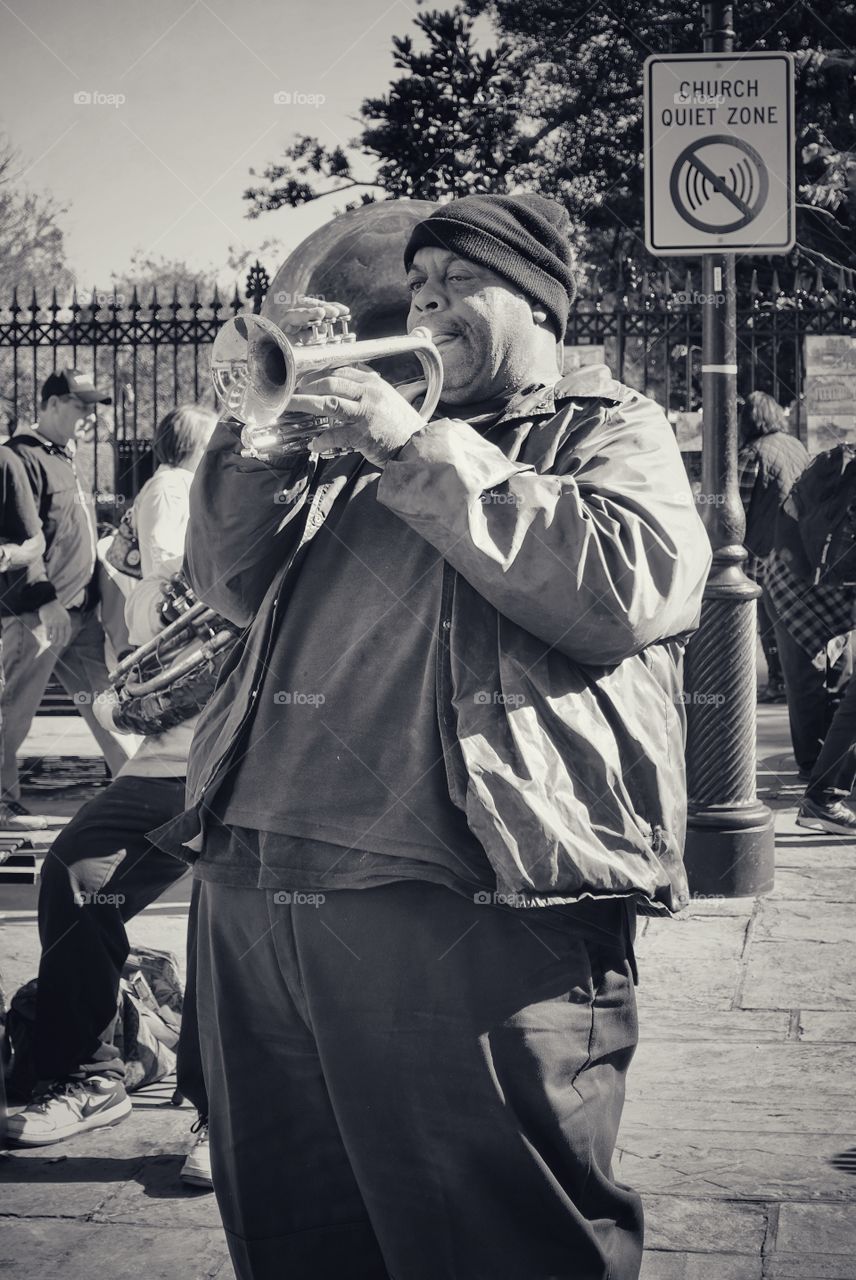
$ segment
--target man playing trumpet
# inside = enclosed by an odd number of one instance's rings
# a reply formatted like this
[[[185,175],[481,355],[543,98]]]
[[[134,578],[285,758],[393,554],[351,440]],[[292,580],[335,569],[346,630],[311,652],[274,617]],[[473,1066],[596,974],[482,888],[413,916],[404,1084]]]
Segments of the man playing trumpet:
[[[193,484],[185,568],[199,597],[248,630],[198,728],[190,758],[187,812],[155,839],[194,860],[200,885],[198,967],[200,1033],[210,1105],[213,1179],[239,1280],[382,1280],[630,1280],[639,1274],[642,1244],[641,1202],[611,1171],[627,1068],[636,1044],[633,938],[636,904],[667,913],[687,901],[681,858],[685,817],[680,670],[681,639],[696,626],[710,553],[669,424],[654,403],[608,379],[584,396],[561,376],[558,358],[575,287],[566,213],[551,200],[523,195],[467,197],[442,206],[414,229],[404,258],[412,300],[407,328],[428,327],[443,358],[442,404],[429,424],[376,372],[348,367],[304,381],[288,408],[331,419],[307,452],[269,464],[241,456],[237,423],[221,420]],[[293,311],[286,332],[341,312],[333,303]]]

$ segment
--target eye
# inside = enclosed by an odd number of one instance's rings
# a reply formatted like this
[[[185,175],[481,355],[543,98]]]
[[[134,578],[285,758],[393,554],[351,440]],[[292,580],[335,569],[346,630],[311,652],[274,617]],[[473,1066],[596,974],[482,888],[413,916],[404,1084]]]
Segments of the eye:
[[[424,283],[424,281],[417,279],[411,279],[407,284],[408,289],[411,293],[415,293]]]

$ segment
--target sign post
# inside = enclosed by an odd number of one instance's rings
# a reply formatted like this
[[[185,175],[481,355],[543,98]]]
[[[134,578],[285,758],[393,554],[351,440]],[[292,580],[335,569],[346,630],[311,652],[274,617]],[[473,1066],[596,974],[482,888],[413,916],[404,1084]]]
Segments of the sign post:
[[[692,893],[738,897],[770,891],[774,880],[773,814],[756,796],[756,601],[761,589],[743,573],[745,521],[737,483],[737,382],[735,252],[786,253],[794,244],[793,149],[793,66],[788,54],[733,54],[733,6],[728,3],[704,3],[704,54],[654,56],[645,63],[646,246],[658,256],[702,256],[702,517],[713,548],[713,563],[704,596],[700,627],[687,646],[686,660],[688,823],[686,865]]]

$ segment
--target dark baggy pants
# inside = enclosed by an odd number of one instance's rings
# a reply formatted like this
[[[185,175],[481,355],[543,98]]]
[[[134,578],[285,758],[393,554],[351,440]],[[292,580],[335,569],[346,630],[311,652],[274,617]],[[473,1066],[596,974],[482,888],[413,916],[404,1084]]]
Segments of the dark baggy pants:
[[[812,770],[807,795],[813,800],[821,804],[848,798],[856,784],[856,676],[851,676],[843,698],[839,704],[825,738],[819,755]]]
[[[384,887],[329,892],[321,905],[296,895],[203,883],[199,900],[197,993],[202,1055],[209,1092],[214,1184],[238,1280],[578,1280],[637,1280],[643,1250],[640,1198],[613,1178],[611,1164],[637,1030],[631,962],[619,931],[624,905],[603,902],[605,933],[592,933],[542,913],[481,904],[432,883],[406,882]]]
[[[124,925],[185,874],[187,865],[150,844],[145,834],[183,811],[186,787],[182,779],[127,777],[121,777],[81,808],[50,848],[42,870],[38,913],[42,953],[39,967],[34,1042],[35,1071],[40,1080],[49,1081],[99,1074],[123,1078],[125,1067],[112,1041],[121,971],[130,949]],[[207,1110],[199,1058],[192,977],[189,972],[179,1054],[180,1089],[204,1115]]]
[[[841,670],[847,659],[846,652],[841,662],[828,671],[824,655],[814,658],[800,646],[783,623],[776,621],[775,632],[784,678],[791,736],[795,758],[800,769],[809,774],[813,769],[841,698]]]
[[[783,683],[783,675],[775,629],[775,609],[766,590],[762,588],[762,593],[757,602],[758,629],[767,667],[768,685],[777,686]]]

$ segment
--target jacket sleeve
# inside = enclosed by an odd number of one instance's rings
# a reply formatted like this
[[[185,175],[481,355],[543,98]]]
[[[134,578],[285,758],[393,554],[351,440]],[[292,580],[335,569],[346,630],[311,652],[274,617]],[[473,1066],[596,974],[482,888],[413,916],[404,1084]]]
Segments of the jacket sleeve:
[[[697,624],[711,554],[674,435],[662,411],[650,401],[623,387],[620,404],[576,403],[550,475],[508,459],[501,449],[463,422],[445,419],[426,424],[384,469],[377,498],[422,535],[503,615],[580,663],[614,664],[656,641],[690,630]]]
[[[234,424],[221,420],[214,432],[205,455],[194,476],[190,494],[190,515],[185,546],[184,572],[197,595],[219,613],[239,626],[247,626],[257,611],[274,576],[297,541],[300,521],[295,519],[307,493],[310,477],[309,456],[302,454],[285,464],[275,465],[241,457]]]

